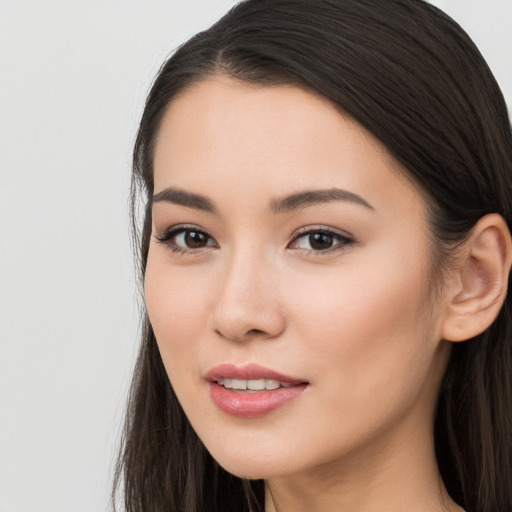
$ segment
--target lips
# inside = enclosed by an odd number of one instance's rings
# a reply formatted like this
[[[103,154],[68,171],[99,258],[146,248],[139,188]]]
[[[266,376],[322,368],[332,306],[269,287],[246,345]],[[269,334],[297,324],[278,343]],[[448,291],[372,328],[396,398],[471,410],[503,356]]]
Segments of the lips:
[[[241,418],[257,418],[265,415],[282,406],[301,395],[308,385],[308,381],[285,375],[270,369],[255,364],[251,364],[241,367],[230,364],[222,364],[208,372],[205,377],[209,384],[210,395],[216,406],[228,415]]]
[[[221,378],[247,380],[270,379],[293,384],[299,384],[307,381],[303,379],[294,378],[256,364],[250,364],[240,367],[238,367],[232,364],[222,364],[215,367],[206,374],[205,378],[211,382],[216,381]]]

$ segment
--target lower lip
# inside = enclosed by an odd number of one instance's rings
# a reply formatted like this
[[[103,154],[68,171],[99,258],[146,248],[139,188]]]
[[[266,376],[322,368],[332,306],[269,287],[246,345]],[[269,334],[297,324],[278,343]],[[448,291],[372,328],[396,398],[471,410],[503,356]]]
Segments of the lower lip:
[[[225,413],[231,416],[248,419],[261,417],[271,412],[301,395],[308,385],[304,383],[289,387],[257,392],[235,392],[227,389],[215,382],[211,382],[209,386],[210,388],[210,395],[214,403]]]

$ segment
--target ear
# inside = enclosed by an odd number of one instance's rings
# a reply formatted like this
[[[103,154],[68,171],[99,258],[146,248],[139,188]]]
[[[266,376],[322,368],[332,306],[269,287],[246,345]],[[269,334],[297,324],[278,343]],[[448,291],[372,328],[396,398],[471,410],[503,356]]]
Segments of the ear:
[[[455,342],[467,340],[476,336],[486,330],[496,318],[504,302],[507,292],[508,278],[512,260],[512,247],[511,236],[505,221],[499,214],[490,214],[481,218],[475,226],[470,237],[464,244],[458,257],[458,265],[446,290],[447,306],[443,320],[441,333],[444,339]]]

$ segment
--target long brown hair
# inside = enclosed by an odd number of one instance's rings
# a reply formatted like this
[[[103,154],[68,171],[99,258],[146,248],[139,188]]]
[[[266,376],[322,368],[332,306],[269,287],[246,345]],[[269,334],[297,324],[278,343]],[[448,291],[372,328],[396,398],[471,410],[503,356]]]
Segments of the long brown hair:
[[[247,0],[237,5],[212,27],[190,39],[163,65],[148,96],[134,150],[132,192],[134,228],[142,281],[145,273],[151,227],[151,199],[153,192],[152,160],[155,138],[167,104],[184,88],[213,74],[225,73],[244,81],[263,84],[286,83],[306,85],[328,98],[380,139],[419,185],[428,199],[433,246],[440,263],[455,242],[464,239],[481,216],[497,211],[512,227],[512,137],[506,105],[495,79],[473,42],[453,20],[423,0]],[[255,511],[264,509],[263,481],[244,481],[224,471],[205,449],[188,422],[167,378],[148,317],[144,312],[142,341],[129,398],[124,434],[113,491],[121,489],[127,512],[228,512]],[[451,497],[470,512],[503,512],[512,509],[512,301],[510,293],[495,323],[476,339],[455,345],[442,383],[435,419],[435,445],[441,474]],[[137,231],[136,210],[141,198],[145,205],[142,232]]]

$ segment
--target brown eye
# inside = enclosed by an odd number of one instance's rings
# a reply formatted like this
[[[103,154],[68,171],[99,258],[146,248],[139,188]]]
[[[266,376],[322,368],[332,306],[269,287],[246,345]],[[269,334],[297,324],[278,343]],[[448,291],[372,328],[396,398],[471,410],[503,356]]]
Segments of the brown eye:
[[[183,240],[185,245],[189,248],[195,249],[204,247],[207,245],[209,237],[201,232],[191,230],[183,231],[184,235]]]
[[[193,252],[205,248],[217,248],[219,247],[216,241],[207,233],[193,227],[188,228],[182,227],[172,228],[160,236],[154,236],[161,243],[167,246],[175,252]]]
[[[313,233],[308,235],[308,241],[311,249],[319,251],[328,249],[332,247],[334,242],[334,238],[333,235],[325,233]]]
[[[342,249],[354,242],[352,239],[339,233],[332,231],[320,229],[304,231],[300,235],[295,238],[289,246],[292,249],[301,249],[315,253],[328,253],[340,249]]]

